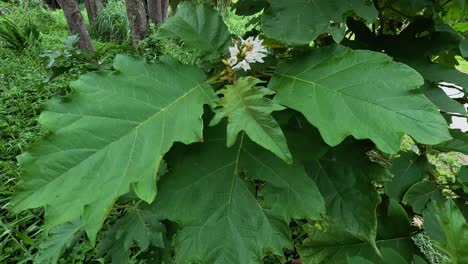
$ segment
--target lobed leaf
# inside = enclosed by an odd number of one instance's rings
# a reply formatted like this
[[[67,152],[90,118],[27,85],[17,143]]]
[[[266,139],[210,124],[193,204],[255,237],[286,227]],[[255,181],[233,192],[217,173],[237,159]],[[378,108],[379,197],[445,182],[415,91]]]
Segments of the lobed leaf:
[[[238,79],[234,85],[227,85],[217,93],[223,96],[217,101],[218,107],[215,116],[209,125],[217,125],[224,117],[228,117],[227,134],[227,146],[230,147],[235,144],[238,135],[241,131],[245,131],[249,138],[261,146],[271,151],[280,158],[288,163],[292,163],[292,157],[287,145],[286,139],[279,125],[271,115],[272,111],[278,111],[286,109],[277,103],[265,97],[275,93],[267,88],[256,86],[263,81],[252,77],[243,77]]]
[[[364,0],[333,1],[323,0],[307,1],[309,0],[292,0],[288,1],[278,0],[269,0],[271,7],[265,11],[262,17],[262,28],[265,34],[269,37],[288,44],[295,45],[308,45],[319,35],[323,33],[330,33],[338,43],[343,39],[345,28],[343,24],[348,13],[354,13],[363,18],[369,21],[373,21],[377,16],[377,12],[371,4]]]
[[[431,169],[431,166],[426,157],[423,155],[420,156],[413,152],[402,152],[400,156],[392,160],[392,165],[390,171],[394,176],[392,180],[385,183],[385,193],[392,199],[397,201],[401,201],[404,195],[411,186],[416,183],[420,181],[426,177]]]
[[[359,50],[353,50],[339,46],[333,46],[314,50],[302,57],[280,63],[268,87],[277,92],[275,100],[281,104],[303,113],[309,122],[318,128],[325,141],[332,146],[339,144],[347,135],[352,135],[358,139],[369,138],[382,150],[388,153],[397,153],[400,148],[401,137],[405,134],[409,134],[419,142],[426,144],[437,144],[450,139],[447,123],[435,107],[421,92],[418,87],[423,84],[423,79],[417,72],[403,64],[393,62],[391,58],[381,53]]]
[[[59,259],[65,250],[71,247],[75,243],[79,240],[83,233],[83,227],[80,221],[77,220],[60,225],[54,228],[48,235],[39,245],[39,250],[34,260],[34,263],[39,264],[53,264],[57,263]]]
[[[345,230],[346,226],[333,224],[326,224],[322,230],[312,225],[308,224],[303,227],[309,236],[298,248],[298,252],[304,263],[325,263],[336,264],[347,263],[351,259],[365,259],[373,263],[386,263],[373,247],[369,243],[363,242]],[[407,215],[398,203],[394,202],[388,206],[388,211],[379,215],[379,232],[376,241],[376,247],[380,250],[388,248],[398,251],[402,258],[410,262],[415,255],[420,255],[419,249],[414,245],[411,239],[411,234],[412,230]],[[381,205],[379,211],[385,208]],[[398,228],[393,228],[397,225]],[[385,222],[380,220],[386,220]]]
[[[207,5],[201,4],[196,4],[188,2],[184,2],[178,5],[175,15],[169,17],[159,29],[157,35],[159,38],[175,37],[180,38],[183,42],[186,50],[194,53],[197,57],[207,61],[217,59],[227,52],[231,41],[230,34],[228,28],[217,11]]]
[[[163,234],[164,232],[164,227],[160,222],[161,219],[158,214],[148,209],[140,208],[130,208],[125,215],[117,220],[106,234],[104,238],[99,245],[98,249],[101,255],[105,254],[111,256],[113,264],[125,264],[129,263],[130,251],[133,245],[138,246],[140,250],[146,250],[149,246],[164,248],[165,246]]]
[[[450,67],[437,63],[433,63],[427,60],[406,60],[408,61],[403,61],[416,70],[428,81],[437,83],[442,82],[446,82],[455,84],[463,87],[465,92],[467,91],[468,87],[468,74],[461,72],[454,68]]]
[[[452,199],[447,201],[441,205],[434,200],[423,213],[426,231],[434,242],[436,246],[449,256],[452,263],[457,264],[468,263],[468,223]]]
[[[48,104],[47,109],[41,116],[41,123],[50,130],[51,134],[33,146],[20,160],[24,175],[12,202],[13,208],[16,212],[30,208],[45,207],[46,226],[51,227],[80,217],[92,242],[104,220],[107,213],[117,198],[129,192],[132,185],[138,197],[151,203],[156,194],[156,177],[162,157],[171,147],[174,142],[190,143],[202,140],[202,125],[203,104],[213,104],[216,96],[209,85],[204,83],[205,77],[202,71],[191,66],[182,65],[168,58],[158,63],[148,64],[141,59],[120,55],[114,61],[115,72],[98,72],[84,75],[71,85],[75,92],[72,98]]]
[[[438,201],[440,202],[444,200],[444,197],[442,192],[434,182],[425,180],[414,184],[414,185],[409,188],[403,198],[403,203],[410,205],[413,209],[413,211],[417,213],[421,213],[428,203],[432,201]]]
[[[433,56],[443,57],[444,54],[451,50],[458,49],[460,44],[463,39],[452,27],[446,24],[439,24],[435,25],[431,19],[419,17],[398,35],[394,36],[384,35],[376,37],[375,42],[372,43],[374,50],[383,50],[390,55],[397,61],[404,63],[416,70],[422,75],[427,82],[436,84],[440,82],[444,82],[456,84],[465,88],[468,87],[468,75],[455,69],[454,65],[450,66],[435,62],[430,59]],[[448,57],[453,63],[458,64],[455,58],[454,58],[457,53],[453,53]]]
[[[158,184],[159,192],[156,201],[156,210],[169,219],[178,223],[181,228],[175,238],[175,263],[203,262],[210,263],[260,263],[267,250],[278,255],[283,255],[283,248],[292,248],[291,234],[288,225],[291,218],[304,219],[319,219],[325,212],[324,202],[314,183],[309,177],[301,165],[288,165],[248,140],[242,132],[239,142],[230,148],[226,148],[224,143],[225,137],[221,130],[209,132],[204,143],[191,145],[185,151],[175,148],[167,160],[172,169],[170,174],[164,176]]]
[[[439,109],[440,111],[448,113],[458,113],[462,115],[467,115],[467,112],[464,106],[458,102],[448,96],[441,88],[436,85],[432,83],[428,83],[426,82],[421,88],[425,96],[429,98]]]
[[[442,143],[435,146],[433,147],[441,151],[449,152],[452,151],[463,153],[468,155],[468,133],[466,133],[460,130],[450,130],[453,139]]]
[[[380,202],[380,196],[372,185],[372,181],[381,179],[386,177],[387,171],[375,163],[372,163],[364,153],[359,144],[352,142],[347,142],[331,150],[321,158],[307,165],[307,171],[311,178],[313,179],[325,200],[327,211],[327,215],[338,225],[342,226],[344,230],[357,238],[365,241],[375,247],[375,240],[377,232],[377,221],[376,210],[377,206]]]

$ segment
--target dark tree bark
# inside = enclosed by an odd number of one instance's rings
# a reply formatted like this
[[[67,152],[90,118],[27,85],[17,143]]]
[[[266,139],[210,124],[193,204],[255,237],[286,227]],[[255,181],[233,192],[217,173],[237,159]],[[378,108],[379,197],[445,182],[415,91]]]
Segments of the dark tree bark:
[[[151,21],[157,25],[159,25],[163,23],[167,17],[167,13],[169,4],[169,0],[147,0],[148,14],[148,16]]]
[[[57,1],[58,0],[46,0],[46,2],[49,8],[53,10],[61,8],[60,7],[60,6]]]
[[[140,41],[144,39],[147,33],[147,22],[145,6],[143,0],[125,0],[126,4],[127,16],[131,27],[132,37],[132,44],[136,49]]]
[[[90,25],[94,22],[94,20],[99,13],[103,8],[103,5],[102,0],[85,0],[85,5],[87,12]]]
[[[162,17],[162,21],[163,23],[166,19],[168,15],[169,0],[161,0]]]
[[[161,23],[162,23],[162,15],[161,4],[161,0],[147,0],[148,16],[151,21],[155,24],[157,25]]]
[[[78,3],[78,1],[74,0],[57,0],[62,9],[64,13],[71,35],[79,34],[79,39],[77,43],[78,47],[92,53],[94,52],[92,42],[83,20]]]

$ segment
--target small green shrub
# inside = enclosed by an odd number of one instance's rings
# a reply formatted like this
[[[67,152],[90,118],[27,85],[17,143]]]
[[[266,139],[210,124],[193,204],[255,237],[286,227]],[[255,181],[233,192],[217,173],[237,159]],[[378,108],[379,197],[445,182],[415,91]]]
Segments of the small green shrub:
[[[144,54],[145,58],[149,61],[154,61],[158,60],[161,56],[165,55],[169,55],[176,59],[185,64],[195,64],[195,57],[189,52],[185,51],[182,47],[182,41],[175,39],[158,39],[155,34],[150,34],[147,38],[140,43],[141,49],[144,50]]]
[[[33,23],[31,19],[27,20],[29,21],[21,27],[17,25],[13,21],[6,17],[0,19],[0,40],[2,40],[2,45],[7,48],[15,50],[21,52],[27,47],[36,45],[40,40],[40,33],[39,29],[37,25]]]
[[[110,41],[120,43],[124,42],[129,40],[129,26],[127,16],[126,17],[125,5],[123,1],[113,0],[108,2],[107,6],[100,12],[93,22],[90,27],[90,34],[92,38],[97,39],[101,41]]]

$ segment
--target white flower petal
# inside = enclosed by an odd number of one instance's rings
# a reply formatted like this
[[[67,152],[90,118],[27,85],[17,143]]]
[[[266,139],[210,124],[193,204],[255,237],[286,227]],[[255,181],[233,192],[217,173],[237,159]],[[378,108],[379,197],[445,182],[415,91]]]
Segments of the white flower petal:
[[[238,69],[242,68],[245,71],[247,71],[251,69],[249,64],[246,60],[242,60],[242,61],[238,63],[238,64],[233,67],[233,69]]]
[[[230,57],[228,60],[228,63],[231,67],[235,65],[237,63],[238,59],[236,56],[232,56],[234,57]]]
[[[239,53],[239,49],[237,43],[235,43],[233,47],[229,47],[230,56],[233,57],[237,57]]]
[[[245,71],[251,70],[250,63],[255,63],[257,62],[264,63],[263,57],[264,58],[267,56],[268,50],[262,45],[263,41],[259,36],[254,37],[250,36],[244,40],[242,37],[239,37],[240,40],[240,45],[238,45],[239,42],[235,42],[233,46],[229,47],[230,57],[228,60],[228,64],[234,69],[242,69]]]
[[[254,38],[253,37],[249,37],[245,40],[242,40],[242,43],[243,45],[248,44],[252,45],[254,41]]]

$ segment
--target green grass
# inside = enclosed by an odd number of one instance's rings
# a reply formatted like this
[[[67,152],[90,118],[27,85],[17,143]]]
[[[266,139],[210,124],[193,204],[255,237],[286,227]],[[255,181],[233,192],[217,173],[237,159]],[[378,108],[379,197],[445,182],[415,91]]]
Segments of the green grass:
[[[114,42],[118,43],[127,42],[129,43],[131,41],[129,32],[130,32],[128,21],[126,14],[125,6],[125,2],[121,0],[112,0],[108,1],[106,6],[98,15],[95,19],[90,28],[90,36],[101,41]]]
[[[45,71],[40,61],[36,59],[38,55],[37,50],[29,50],[19,55],[9,50],[1,50],[2,56],[0,60],[0,108],[0,215],[0,263],[19,263],[24,260],[30,259],[34,249],[34,240],[38,238],[42,227],[41,213],[35,212],[27,212],[14,216],[6,210],[14,187],[21,175],[15,157],[25,150],[29,145],[44,133],[37,121],[41,103],[52,96],[56,91],[56,87],[52,86],[40,88],[42,75]]]
[[[0,7],[4,15],[19,25],[29,18],[37,24],[41,32],[42,42],[38,46],[26,48],[22,53],[3,48],[0,42],[0,263],[30,263],[37,251],[37,244],[43,234],[43,209],[25,211],[15,216],[7,210],[15,185],[21,178],[21,171],[15,158],[47,132],[38,123],[38,118],[43,105],[48,99],[65,94],[68,89],[69,82],[77,78],[79,74],[90,69],[78,67],[67,72],[47,83],[41,82],[49,70],[45,67],[45,60],[40,55],[46,50],[60,50],[63,46],[63,41],[69,36],[67,24],[62,11],[50,11],[40,8],[30,9],[25,12],[19,8],[0,1]],[[107,56],[109,60],[118,52],[124,51],[125,47],[113,44],[94,41],[95,48],[101,56],[96,60],[104,61]],[[83,258],[93,255],[88,253],[92,248],[88,241],[79,244],[71,253],[69,258],[61,263],[83,263]]]

